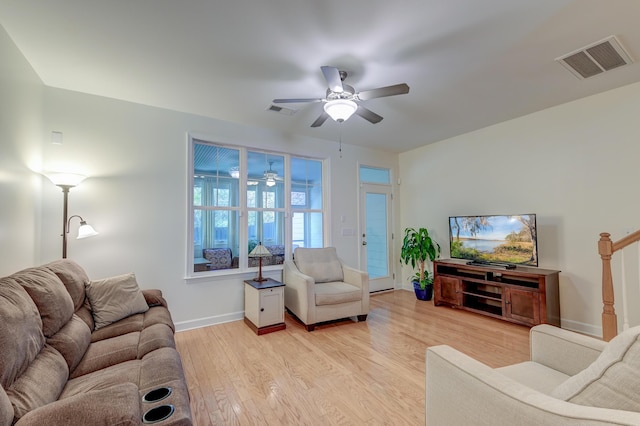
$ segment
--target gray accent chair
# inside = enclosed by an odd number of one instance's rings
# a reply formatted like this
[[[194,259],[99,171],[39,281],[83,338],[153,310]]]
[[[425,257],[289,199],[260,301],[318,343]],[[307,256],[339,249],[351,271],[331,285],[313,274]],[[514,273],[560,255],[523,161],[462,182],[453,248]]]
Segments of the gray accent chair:
[[[325,248],[296,248],[294,252],[294,261],[284,261],[283,278],[286,309],[304,323],[308,331],[313,331],[318,323],[353,317],[357,317],[358,321],[365,321],[369,311],[369,279],[367,273],[345,265],[338,257],[334,247]]]
[[[530,361],[494,369],[446,345],[430,347],[426,352],[426,424],[430,426],[445,425],[607,425],[640,425],[640,327],[631,328],[608,342],[544,324],[532,328],[530,334]]]

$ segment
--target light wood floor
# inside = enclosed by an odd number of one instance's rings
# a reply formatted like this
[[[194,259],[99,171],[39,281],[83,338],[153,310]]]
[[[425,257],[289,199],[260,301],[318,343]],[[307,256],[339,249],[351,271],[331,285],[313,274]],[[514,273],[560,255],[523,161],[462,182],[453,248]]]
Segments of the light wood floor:
[[[191,397],[194,425],[380,425],[385,424],[424,425],[425,375],[425,351],[428,346],[447,344],[493,367],[503,366],[528,359],[529,328],[446,307],[435,307],[432,302],[417,301],[411,291],[396,291],[372,296],[370,313],[366,322],[357,323],[349,320],[320,326],[308,333],[295,318],[285,314],[286,329],[259,337],[240,321],[176,333],[176,343],[182,358]]]

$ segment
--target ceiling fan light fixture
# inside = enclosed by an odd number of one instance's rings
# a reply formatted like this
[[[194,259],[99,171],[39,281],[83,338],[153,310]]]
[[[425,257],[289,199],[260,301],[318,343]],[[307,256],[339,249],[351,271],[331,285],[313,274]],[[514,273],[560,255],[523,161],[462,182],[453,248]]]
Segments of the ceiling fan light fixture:
[[[354,101],[346,99],[337,99],[328,101],[324,106],[325,111],[334,121],[341,122],[345,121],[353,115],[358,107]]]
[[[269,176],[266,181],[266,186],[271,187],[275,186],[276,184],[276,182],[273,176]]]

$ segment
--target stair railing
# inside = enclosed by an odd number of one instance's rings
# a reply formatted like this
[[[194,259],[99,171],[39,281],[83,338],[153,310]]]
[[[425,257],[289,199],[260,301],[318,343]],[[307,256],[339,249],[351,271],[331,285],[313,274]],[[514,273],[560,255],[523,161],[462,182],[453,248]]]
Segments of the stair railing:
[[[598,251],[602,260],[602,294],[603,306],[602,319],[603,341],[609,341],[618,334],[617,317],[614,305],[615,298],[611,266],[611,259],[614,253],[623,249],[631,244],[636,243],[640,241],[640,230],[626,236],[618,241],[613,242],[610,238],[610,233],[601,233],[598,245]],[[628,328],[626,289],[625,269],[624,262],[624,252],[621,252],[622,280],[622,291],[624,322],[624,327]]]

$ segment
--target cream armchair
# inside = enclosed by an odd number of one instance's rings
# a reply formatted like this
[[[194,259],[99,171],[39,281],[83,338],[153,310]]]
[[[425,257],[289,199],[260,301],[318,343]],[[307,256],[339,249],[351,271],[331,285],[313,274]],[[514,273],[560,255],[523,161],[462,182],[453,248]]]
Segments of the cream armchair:
[[[530,337],[530,361],[501,368],[493,369],[448,346],[428,347],[426,358],[426,422],[428,426],[447,425],[614,425],[640,425],[640,327],[631,328],[613,339],[609,343],[548,325],[532,327]]]
[[[359,321],[365,321],[369,310],[369,281],[367,273],[344,265],[338,258],[334,247],[326,248],[296,248],[294,252],[294,261],[285,261],[283,272],[283,278],[286,309],[304,323],[308,331],[313,331],[317,323],[356,316]]]

